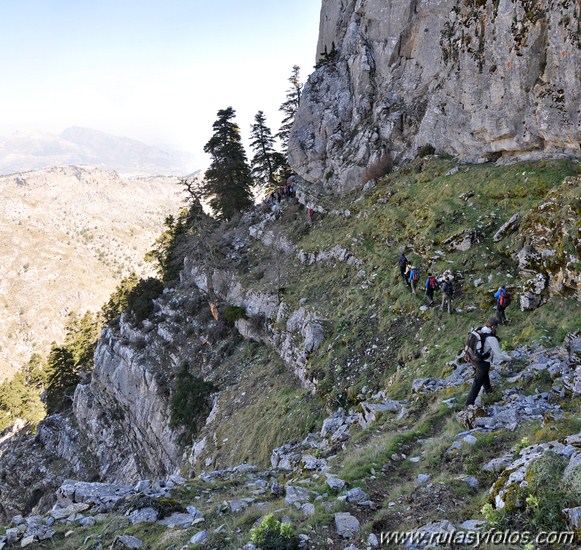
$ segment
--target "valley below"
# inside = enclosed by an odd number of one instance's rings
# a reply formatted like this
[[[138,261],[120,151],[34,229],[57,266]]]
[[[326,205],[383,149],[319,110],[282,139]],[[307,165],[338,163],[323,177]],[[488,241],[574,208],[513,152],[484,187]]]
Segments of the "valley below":
[[[51,343],[62,338],[67,317],[73,312],[81,314],[99,309],[123,277],[133,272],[140,276],[153,274],[153,267],[142,259],[163,229],[165,218],[170,215],[176,216],[183,205],[182,189],[176,177],[144,177],[122,178],[116,172],[100,168],[69,166],[15,174],[0,177],[0,375],[5,377],[26,363],[33,353],[46,354]]]

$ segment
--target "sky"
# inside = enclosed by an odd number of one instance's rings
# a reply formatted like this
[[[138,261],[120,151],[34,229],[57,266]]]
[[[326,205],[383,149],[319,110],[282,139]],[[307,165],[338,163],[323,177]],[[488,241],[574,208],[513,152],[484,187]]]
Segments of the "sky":
[[[282,116],[278,109],[285,98],[293,65],[300,65],[301,81],[305,82],[315,63],[321,0],[1,0],[0,5],[0,68],[2,79],[0,90],[0,138],[21,130],[60,133],[69,126],[80,126],[134,139],[162,148],[182,150],[194,155],[200,169],[208,163],[202,147],[210,138],[218,110],[233,106],[243,139],[247,144],[251,125],[257,112],[262,109],[273,134],[278,130]]]

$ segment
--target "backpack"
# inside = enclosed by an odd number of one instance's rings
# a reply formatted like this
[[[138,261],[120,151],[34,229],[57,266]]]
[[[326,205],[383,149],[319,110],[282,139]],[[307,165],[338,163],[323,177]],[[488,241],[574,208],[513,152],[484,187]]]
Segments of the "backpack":
[[[415,270],[413,270],[411,275],[411,279],[414,281],[418,281],[420,278],[419,271]]]
[[[482,352],[485,339],[489,336],[489,334],[480,332],[483,327],[478,327],[478,328],[469,332],[464,348],[465,353],[464,358],[465,362],[476,363],[486,360],[490,356],[489,352],[483,354]]]
[[[434,277],[430,277],[428,280],[428,287],[431,289],[435,289],[437,285],[436,279]]]
[[[442,285],[442,290],[446,295],[451,296],[453,293],[453,288],[449,281],[444,281]]]
[[[402,267],[406,267],[408,261],[406,257],[402,255],[399,259],[398,261],[399,267],[404,268]]]
[[[500,294],[499,298],[499,302],[498,302],[501,307],[505,308],[509,306],[511,302],[511,299],[509,293],[503,290]]]

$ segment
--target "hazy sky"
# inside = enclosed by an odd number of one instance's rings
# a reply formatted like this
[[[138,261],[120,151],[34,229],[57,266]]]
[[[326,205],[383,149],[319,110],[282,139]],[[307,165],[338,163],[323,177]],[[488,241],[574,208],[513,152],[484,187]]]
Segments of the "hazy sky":
[[[6,137],[17,130],[39,130],[58,134],[70,126],[82,126],[143,141],[148,144],[188,151],[204,161],[203,146],[211,136],[217,110],[232,106],[236,111],[243,138],[247,139],[250,126],[258,110],[263,110],[274,134],[278,129],[281,117],[278,108],[284,99],[293,65],[299,64],[303,82],[314,68],[321,0],[1,0],[0,5],[0,66],[2,81],[0,88],[0,137]]]

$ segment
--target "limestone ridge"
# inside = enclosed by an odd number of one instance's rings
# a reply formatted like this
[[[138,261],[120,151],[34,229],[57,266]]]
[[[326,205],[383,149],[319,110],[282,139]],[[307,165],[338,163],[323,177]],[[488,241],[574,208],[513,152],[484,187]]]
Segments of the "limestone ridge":
[[[292,166],[305,179],[336,191],[348,191],[387,172],[391,165],[414,157],[422,146],[431,145],[437,153],[450,154],[470,162],[481,160],[535,159],[559,156],[581,157],[581,91],[578,84],[581,80],[581,9],[578,2],[553,1],[527,2],[503,0],[484,2],[449,0],[437,3],[418,0],[361,0],[355,1],[323,0],[317,55],[336,47],[334,54],[322,59],[304,87],[300,105],[290,137],[289,154]]]

